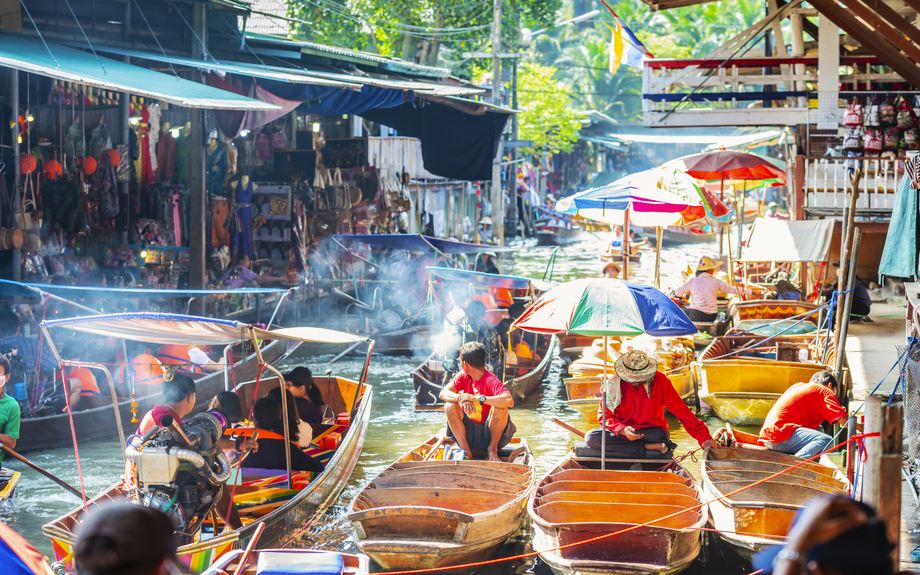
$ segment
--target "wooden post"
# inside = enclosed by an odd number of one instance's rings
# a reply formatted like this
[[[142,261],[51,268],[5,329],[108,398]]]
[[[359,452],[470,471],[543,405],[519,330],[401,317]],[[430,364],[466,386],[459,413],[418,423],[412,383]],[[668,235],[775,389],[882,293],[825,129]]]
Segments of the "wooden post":
[[[860,495],[860,500],[873,507],[877,507],[879,494],[879,458],[881,442],[879,437],[869,437],[864,440],[866,452],[866,460],[863,468]],[[883,398],[876,396],[871,396],[866,399],[864,432],[868,434],[882,431],[882,416]],[[858,457],[853,457],[854,462],[858,461]],[[900,482],[900,471],[897,476]]]
[[[900,405],[889,405],[882,408],[881,451],[878,466],[878,501],[877,506],[878,514],[886,522],[888,539],[895,546],[892,552],[892,558],[896,571],[899,570],[900,560],[899,541],[900,543],[901,505],[903,409]]]
[[[623,271],[623,280],[625,281],[629,279],[629,256],[630,252],[629,243],[629,215],[630,211],[628,206],[625,210],[623,232],[623,240],[621,244],[621,252],[623,264],[622,273]]]
[[[838,272],[838,290],[845,285],[848,275],[848,268],[850,257],[850,247],[852,240],[857,199],[859,194],[858,187],[862,172],[858,169],[850,180],[851,192],[848,204],[845,209],[841,232],[841,248]],[[835,312],[835,340],[839,351],[840,347],[840,339],[839,335],[842,328],[843,310],[838,295],[838,300]]]
[[[20,183],[20,168],[19,164],[20,146],[18,139],[20,128],[18,121],[13,120],[13,128],[10,132],[11,136],[13,163],[14,182],[12,211],[16,214],[21,212]],[[8,73],[9,80],[8,85],[8,96],[13,119],[18,118],[19,114],[19,70],[9,68]],[[11,253],[12,280],[21,282],[22,266],[21,249],[13,248]],[[82,187],[80,194],[82,198]],[[62,157],[61,162],[65,162]]]
[[[189,222],[189,288],[194,289],[204,289],[206,285],[206,215],[207,207],[206,178],[207,136],[204,124],[204,111],[198,108],[190,109],[191,132],[190,136]],[[203,42],[207,42],[207,6],[198,4],[192,6],[193,14],[193,27]],[[191,49],[194,58],[204,59],[204,48],[197,39],[193,39]]]
[[[839,382],[842,375],[843,363],[845,356],[845,347],[848,330],[850,313],[852,305],[856,279],[856,265],[849,266],[849,271],[845,297],[842,304],[838,296],[837,305],[842,310],[841,325],[837,336],[835,373]],[[858,257],[861,241],[862,229],[856,229],[853,241],[853,246],[850,255],[855,261]]]

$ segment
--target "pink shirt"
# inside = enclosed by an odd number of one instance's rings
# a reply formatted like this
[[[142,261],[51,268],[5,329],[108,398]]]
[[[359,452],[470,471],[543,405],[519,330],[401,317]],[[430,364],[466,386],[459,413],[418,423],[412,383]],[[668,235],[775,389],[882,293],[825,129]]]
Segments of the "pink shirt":
[[[717,297],[718,292],[729,294],[741,295],[742,289],[734,287],[708,273],[704,273],[689,280],[674,292],[675,296],[681,296],[691,294],[689,308],[712,314],[718,312]],[[744,295],[749,295],[753,293],[750,289],[743,288]]]

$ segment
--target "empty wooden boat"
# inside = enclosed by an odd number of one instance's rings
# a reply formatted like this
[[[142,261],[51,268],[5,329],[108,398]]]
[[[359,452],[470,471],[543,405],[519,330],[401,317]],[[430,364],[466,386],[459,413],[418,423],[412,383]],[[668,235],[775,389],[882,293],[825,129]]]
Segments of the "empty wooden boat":
[[[742,301],[732,299],[729,304],[728,310],[733,330],[737,332],[745,331],[752,334],[769,336],[790,328],[784,335],[798,335],[812,333],[818,330],[819,314],[814,313],[806,318],[805,314],[816,311],[820,306],[809,302],[782,300],[754,300]],[[801,319],[805,320],[793,327]]]
[[[490,462],[482,460],[445,461],[435,459],[443,445],[455,446],[453,440],[443,438],[443,432],[412,450],[386,469],[366,486],[351,503],[348,515],[355,529],[358,548],[387,570],[405,570],[452,567],[487,559],[518,529],[525,517],[525,503],[535,483],[532,453],[525,439],[515,438],[499,454],[503,462]],[[473,453],[484,459],[485,453]],[[454,572],[469,571],[458,567]]]
[[[600,470],[600,459],[575,457],[570,455],[540,481],[527,506],[534,529],[533,547],[554,572],[561,574],[625,574],[644,575],[676,573],[688,567],[698,557],[701,547],[701,531],[708,519],[701,491],[690,473],[678,463],[670,460],[636,460],[607,458],[605,470]],[[562,549],[558,547],[582,542],[607,534],[611,537]]]
[[[600,377],[573,377],[562,380],[566,388],[567,399],[566,405],[580,413],[588,421],[593,423],[597,422],[598,406],[600,395]],[[690,365],[677,372],[666,374],[682,399],[686,400],[694,396],[694,385]],[[611,365],[610,372],[614,370]]]
[[[693,373],[699,388],[700,399],[712,408],[719,418],[734,425],[761,425],[774,402],[793,384],[808,381],[815,372],[834,369],[836,355],[833,340],[828,344],[826,358],[823,339],[804,338],[800,336],[780,336],[765,342],[767,336],[756,336],[745,334],[730,334],[716,339],[702,353],[698,361],[692,364]]]
[[[730,544],[736,552],[748,559],[765,547],[782,542],[790,526],[795,513],[810,499],[827,494],[847,495],[850,487],[845,475],[824,455],[818,463],[809,463],[770,480],[739,492],[733,493],[804,461],[794,456],[770,450],[734,447],[707,449],[702,466],[702,487],[712,515],[714,526],[720,537]]]

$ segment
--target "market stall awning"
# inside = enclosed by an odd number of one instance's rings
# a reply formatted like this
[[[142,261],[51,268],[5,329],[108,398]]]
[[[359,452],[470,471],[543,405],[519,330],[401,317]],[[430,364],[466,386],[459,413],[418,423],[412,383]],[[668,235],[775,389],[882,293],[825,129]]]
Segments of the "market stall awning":
[[[0,280],[0,295],[11,297],[34,298],[42,297],[42,291],[66,299],[136,299],[182,297],[197,297],[211,295],[249,294],[254,295],[263,295],[280,294],[289,290],[278,288],[241,288],[234,290],[153,289],[135,288],[105,288],[97,287],[23,283],[7,280]]]
[[[257,340],[287,340],[318,343],[347,344],[373,341],[365,337],[322,328],[302,327],[268,331],[237,321],[173,314],[149,313],[122,313],[43,321],[42,327],[62,327],[85,333],[149,343],[188,345],[227,345],[250,339],[250,331]]]
[[[555,285],[550,283],[518,276],[500,275],[453,268],[434,267],[430,266],[425,269],[431,276],[439,278],[447,282],[469,284],[475,287],[510,289],[527,290],[533,287],[540,291],[546,291]]]
[[[156,99],[180,106],[195,108],[242,110],[279,110],[278,106],[180,78],[174,75],[157,72],[59,44],[24,35],[1,32],[0,37],[0,65],[64,81]]]
[[[415,234],[353,234],[333,236],[338,239],[358,242],[379,247],[429,253],[438,251],[449,254],[465,254],[510,251],[514,251],[516,248],[489,245],[485,244],[474,244],[453,241]]]
[[[821,262],[825,260],[830,246],[835,223],[832,219],[791,221],[767,218],[758,218],[754,223],[750,238],[743,250],[740,262]]]

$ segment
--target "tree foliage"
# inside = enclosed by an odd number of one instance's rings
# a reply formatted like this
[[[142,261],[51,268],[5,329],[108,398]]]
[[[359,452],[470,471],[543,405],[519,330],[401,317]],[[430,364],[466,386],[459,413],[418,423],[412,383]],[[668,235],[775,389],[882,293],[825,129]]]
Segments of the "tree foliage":
[[[579,138],[578,133],[581,127],[580,115],[572,106],[571,90],[555,78],[557,72],[555,68],[532,62],[524,62],[520,65],[518,88],[519,92],[518,107],[519,138],[523,140],[533,140],[536,149],[545,149],[551,153],[570,152],[574,144]]]

